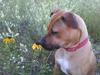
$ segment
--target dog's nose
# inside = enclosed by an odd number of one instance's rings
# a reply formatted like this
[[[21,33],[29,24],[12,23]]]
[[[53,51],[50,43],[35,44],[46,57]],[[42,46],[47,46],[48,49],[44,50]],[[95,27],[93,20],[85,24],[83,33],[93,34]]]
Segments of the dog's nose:
[[[46,41],[44,37],[40,38],[36,43],[37,44],[41,44],[41,45],[45,44]]]

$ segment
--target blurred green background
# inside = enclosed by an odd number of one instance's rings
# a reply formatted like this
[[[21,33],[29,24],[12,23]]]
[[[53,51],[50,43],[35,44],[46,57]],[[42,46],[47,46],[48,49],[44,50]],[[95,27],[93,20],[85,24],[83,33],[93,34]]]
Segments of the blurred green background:
[[[50,16],[49,16],[51,11],[56,8],[60,8],[66,10],[70,10],[80,15],[85,21],[89,32],[90,38],[94,48],[97,50],[95,51],[100,51],[100,0],[0,0],[0,75],[52,75],[53,61],[55,59],[52,59],[54,52],[50,52],[43,50],[32,50],[32,45],[35,41],[46,33],[47,29],[47,25],[50,18]],[[12,37],[16,40],[15,41],[14,43],[8,43],[8,44],[3,42],[3,39],[7,37]],[[100,71],[100,64],[98,64],[98,71]],[[98,57],[100,57],[99,54]]]

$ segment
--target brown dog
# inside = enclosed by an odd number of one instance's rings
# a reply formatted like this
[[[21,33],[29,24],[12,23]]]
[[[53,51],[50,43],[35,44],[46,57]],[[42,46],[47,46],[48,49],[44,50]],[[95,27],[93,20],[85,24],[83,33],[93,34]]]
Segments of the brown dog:
[[[96,59],[92,49],[91,43],[90,43],[88,34],[86,26],[82,18],[79,16],[71,12],[58,9],[59,10],[55,10],[51,13],[51,17],[48,28],[48,32],[38,43],[42,45],[42,46],[48,50],[52,50],[56,49],[55,56],[55,60],[54,75],[59,75],[59,69],[67,75],[67,74],[70,75],[95,75],[96,61]]]

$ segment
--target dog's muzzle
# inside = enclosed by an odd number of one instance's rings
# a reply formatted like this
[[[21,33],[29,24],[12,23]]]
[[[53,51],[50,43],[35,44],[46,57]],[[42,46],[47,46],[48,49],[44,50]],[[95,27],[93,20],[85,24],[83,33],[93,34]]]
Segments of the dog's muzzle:
[[[44,47],[45,49],[50,51],[55,49],[59,49],[60,47],[61,46],[51,44],[46,42],[48,41],[44,38],[46,37],[44,37],[40,39],[35,43],[38,44],[42,45],[43,49]]]

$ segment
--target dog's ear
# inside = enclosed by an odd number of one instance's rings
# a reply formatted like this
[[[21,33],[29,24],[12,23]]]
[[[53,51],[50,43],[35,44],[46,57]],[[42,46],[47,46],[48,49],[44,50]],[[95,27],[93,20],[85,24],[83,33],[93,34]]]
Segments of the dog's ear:
[[[50,13],[50,17],[54,14],[62,10],[60,9],[55,9]]]
[[[75,29],[78,28],[78,21],[77,23],[75,15],[71,12],[66,12],[61,18],[61,19],[67,26]]]

